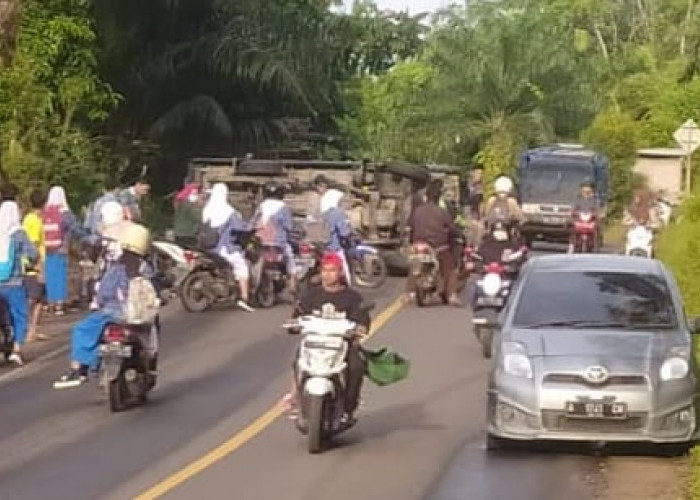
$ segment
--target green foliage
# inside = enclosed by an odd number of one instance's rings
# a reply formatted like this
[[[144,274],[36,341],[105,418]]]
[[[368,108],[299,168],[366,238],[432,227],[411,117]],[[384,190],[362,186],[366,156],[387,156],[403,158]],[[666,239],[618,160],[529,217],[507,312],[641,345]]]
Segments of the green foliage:
[[[598,115],[588,129],[584,132],[582,137],[585,143],[607,155],[610,162],[610,179],[609,186],[611,215],[619,215],[630,198],[633,186],[632,168],[634,164],[639,143],[639,124],[628,115],[615,108],[609,108]]]
[[[681,205],[679,216],[680,222],[665,229],[657,240],[657,254],[672,270],[681,289],[688,314],[700,315],[700,261],[697,257],[700,253],[700,196],[692,196]]]
[[[4,173],[23,190],[36,183],[65,185],[70,196],[81,202],[96,189],[100,180],[100,160],[105,154],[98,141],[89,134],[85,127],[105,119],[117,101],[117,96],[98,77],[94,30],[90,18],[90,3],[83,0],[55,0],[48,2],[32,0],[25,3],[16,52],[12,66],[0,74],[0,148],[2,152]]]

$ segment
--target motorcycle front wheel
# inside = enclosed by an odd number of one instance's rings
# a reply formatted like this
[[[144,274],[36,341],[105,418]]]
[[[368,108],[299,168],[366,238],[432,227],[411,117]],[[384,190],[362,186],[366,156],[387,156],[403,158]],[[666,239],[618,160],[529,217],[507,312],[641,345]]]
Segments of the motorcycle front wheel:
[[[312,395],[306,395],[308,401],[306,421],[307,419],[308,435],[307,433],[308,444],[308,452],[314,454],[322,451],[324,442],[324,405],[326,400],[324,396]]]
[[[385,282],[388,273],[387,269],[387,265],[383,257],[377,254],[366,254],[360,258],[354,259],[352,264],[353,280],[358,286],[368,288],[378,288]]]
[[[211,302],[205,291],[207,275],[203,273],[193,273],[184,279],[181,286],[179,295],[181,303],[185,310],[196,313],[205,311],[211,306]]]

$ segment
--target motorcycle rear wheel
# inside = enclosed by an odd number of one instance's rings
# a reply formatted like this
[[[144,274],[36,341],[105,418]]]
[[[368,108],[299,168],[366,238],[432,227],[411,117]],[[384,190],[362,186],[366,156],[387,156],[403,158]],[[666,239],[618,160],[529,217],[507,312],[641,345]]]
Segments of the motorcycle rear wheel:
[[[115,380],[110,381],[107,388],[110,410],[113,412],[121,412],[126,408],[125,397],[125,382],[121,373]]]
[[[256,291],[255,296],[256,301],[261,308],[270,308],[275,305],[276,299],[274,285],[269,279],[263,277],[263,281],[260,285]]]
[[[308,441],[308,452],[314,454],[322,452],[324,443],[324,407],[325,399],[323,396],[311,395],[307,395],[308,401],[307,414],[306,418],[308,431],[307,437]]]
[[[185,310],[196,313],[203,312],[211,306],[211,302],[203,290],[205,277],[202,273],[193,273],[186,277],[181,286],[180,293],[180,301]]]
[[[361,259],[353,260],[352,267],[353,280],[359,287],[372,288],[379,288],[385,281],[388,275],[387,264],[382,256],[373,254],[366,254]]]

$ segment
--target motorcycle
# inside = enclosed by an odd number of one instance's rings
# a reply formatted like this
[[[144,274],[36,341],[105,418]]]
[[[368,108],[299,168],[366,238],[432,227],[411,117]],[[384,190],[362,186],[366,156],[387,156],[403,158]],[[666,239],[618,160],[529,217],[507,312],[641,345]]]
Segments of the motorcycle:
[[[512,283],[518,271],[519,265],[526,255],[525,249],[514,252],[505,251],[501,262],[492,262],[484,265],[482,258],[477,254],[473,252],[472,257],[480,266],[479,272],[483,273],[483,277],[477,281],[476,299],[473,309],[473,317],[472,321],[475,335],[481,344],[483,356],[487,359],[491,358],[493,333],[496,325],[498,316],[506,304],[509,297]]]
[[[353,238],[346,249],[346,253],[353,283],[360,287],[369,288],[378,288],[385,282],[388,273],[387,269],[387,265],[384,259],[376,248],[361,241]]]
[[[257,283],[253,293],[257,304],[263,308],[267,308],[271,307],[275,304],[277,297],[284,289],[286,285],[286,273],[285,257],[283,251],[279,247],[273,246],[263,245],[256,261],[252,263],[252,273]]]
[[[189,254],[192,261],[191,270],[181,282],[178,293],[182,305],[186,311],[200,313],[210,308],[213,304],[226,301],[235,302],[240,298],[240,290],[238,282],[235,277],[231,265],[222,257],[215,252],[201,249],[197,250],[192,249]],[[244,247],[247,261],[249,266],[260,259],[259,250],[259,239],[250,236],[245,239]],[[256,290],[258,286],[254,274],[251,273],[250,290]]]
[[[99,385],[107,396],[111,412],[119,412],[125,410],[128,406],[145,403],[148,394],[156,384],[157,354],[157,345],[160,328],[158,316],[152,323],[133,325],[114,323],[108,324],[104,329],[99,347],[99,366],[98,373]]]
[[[152,254],[151,259],[157,270],[164,276],[164,285],[170,293],[175,293],[179,288],[182,282],[192,270],[196,257],[193,251],[168,241],[152,241]]]
[[[415,285],[416,303],[421,307],[425,306],[435,293],[439,293],[440,297],[444,304],[449,303],[449,298],[444,292],[444,285],[436,250],[432,248],[429,244],[422,242],[416,242],[411,247],[408,259],[409,263],[409,272],[415,281]]]
[[[350,428],[352,424],[342,422],[345,411],[346,375],[346,357],[356,324],[344,318],[335,318],[321,310],[321,316],[302,316],[282,327],[299,332],[302,337],[295,362],[295,378],[298,390],[300,406],[300,415],[295,422],[299,431],[307,436],[307,445],[309,453],[319,453],[326,447],[332,437]],[[374,304],[362,305],[367,310],[373,309]]]
[[[627,233],[625,252],[625,255],[630,256],[653,258],[653,237],[654,237],[652,229],[642,224],[635,224],[630,227]]]
[[[597,214],[592,211],[575,211],[573,214],[574,238],[574,253],[595,253],[598,249],[598,225]]]

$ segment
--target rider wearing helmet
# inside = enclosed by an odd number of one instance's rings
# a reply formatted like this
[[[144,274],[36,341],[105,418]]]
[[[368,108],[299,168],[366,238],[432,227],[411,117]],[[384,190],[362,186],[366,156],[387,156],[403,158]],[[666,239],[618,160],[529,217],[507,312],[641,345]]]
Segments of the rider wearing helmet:
[[[293,228],[292,212],[283,200],[285,193],[285,188],[281,183],[270,181],[264,185],[263,192],[264,199],[259,206],[252,220],[253,226],[263,245],[277,247],[284,253],[285,257],[287,274],[289,278],[289,285],[292,292],[296,291],[295,268],[295,261],[291,243],[291,235]]]
[[[485,210],[487,225],[497,220],[503,220],[510,226],[514,221],[519,223],[524,220],[522,212],[517,201],[513,195],[514,186],[513,182],[509,177],[502,175],[497,178],[494,183],[494,188],[495,194],[488,199]]]
[[[597,213],[598,208],[598,204],[595,196],[594,183],[587,179],[580,184],[580,192],[573,206],[573,212],[590,212]],[[572,224],[570,231],[570,233],[568,253],[573,253],[576,235]]]
[[[111,234],[118,243],[118,257],[105,271],[100,282],[96,297],[99,310],[90,313],[74,326],[71,335],[71,369],[53,384],[55,389],[62,389],[80,386],[87,380],[88,370],[96,368],[98,360],[98,349],[103,330],[109,323],[126,321],[129,287],[131,279],[144,275],[144,259],[148,254],[151,240],[149,231],[143,225],[130,223]],[[151,369],[156,369],[154,363]]]

